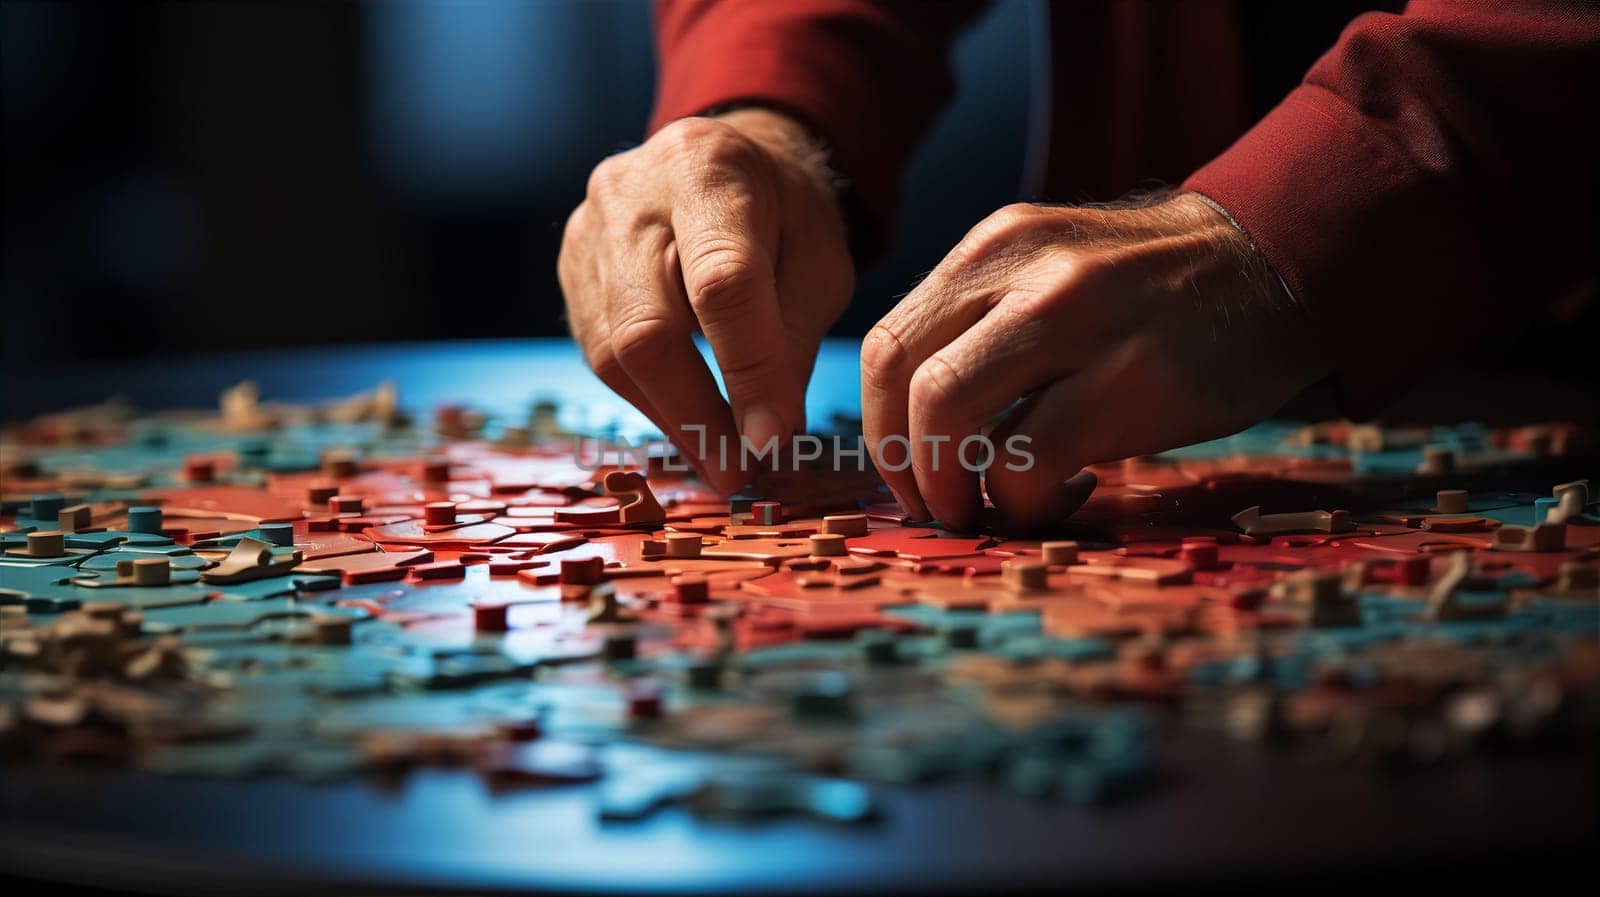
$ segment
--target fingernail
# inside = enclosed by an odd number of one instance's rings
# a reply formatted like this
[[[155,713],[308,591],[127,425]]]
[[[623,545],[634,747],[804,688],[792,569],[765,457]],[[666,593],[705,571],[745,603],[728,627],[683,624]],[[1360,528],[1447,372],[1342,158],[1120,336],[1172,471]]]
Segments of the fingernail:
[[[741,433],[758,451],[764,448],[769,441],[780,440],[784,435],[784,425],[782,419],[772,408],[762,405],[756,405],[747,410],[742,416],[740,429]]]

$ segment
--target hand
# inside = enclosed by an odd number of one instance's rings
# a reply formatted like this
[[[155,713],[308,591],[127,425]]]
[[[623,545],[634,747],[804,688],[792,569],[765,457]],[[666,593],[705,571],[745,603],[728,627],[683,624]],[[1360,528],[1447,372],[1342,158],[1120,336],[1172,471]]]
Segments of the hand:
[[[986,493],[999,511],[1017,522],[1035,526],[1061,519],[1087,496],[1083,479],[1067,482],[1083,466],[1227,435],[1266,417],[1330,368],[1310,309],[1290,297],[1247,240],[1218,211],[1191,194],[1145,208],[1104,210],[1015,205],[1000,210],[976,226],[930,275],[868,333],[862,348],[864,431],[874,455],[886,436],[909,436],[913,463],[901,472],[903,443],[891,441],[877,464],[907,513],[965,531],[975,526],[983,503],[978,481],[954,456],[955,447],[1025,396],[1025,401],[989,434],[998,458],[985,472]],[[1017,471],[1004,467],[1006,439],[1027,436],[1032,469]],[[976,444],[967,458],[982,460]]]
[[[638,148],[606,159],[591,173],[586,197],[567,221],[558,267],[570,325],[590,367],[608,385],[644,413],[697,467],[710,484],[728,493],[747,479],[739,470],[739,434],[761,447],[775,436],[781,442],[804,427],[804,394],[821,338],[849,302],[855,276],[834,188],[815,141],[801,125],[779,113],[748,108],[716,118],[687,118],[667,126]],[[696,329],[706,334],[730,399],[725,402],[691,338]],[[718,460],[719,438],[729,447],[726,465]],[[688,427],[703,426],[706,457],[700,457],[701,436]]]

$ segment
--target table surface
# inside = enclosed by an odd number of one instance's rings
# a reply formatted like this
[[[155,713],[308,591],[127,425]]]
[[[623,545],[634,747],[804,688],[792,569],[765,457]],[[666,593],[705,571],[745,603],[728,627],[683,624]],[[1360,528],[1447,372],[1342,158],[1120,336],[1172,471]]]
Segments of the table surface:
[[[849,827],[785,820],[749,825],[701,822],[672,807],[640,822],[601,823],[587,785],[493,794],[472,774],[441,771],[418,773],[391,791],[366,782],[319,786],[275,779],[232,783],[165,779],[135,773],[0,770],[0,866],[10,873],[108,884],[272,892],[305,883],[354,889],[738,892],[832,889],[956,890],[999,885],[1111,885],[1218,882],[1293,874],[1336,875],[1423,862],[1442,871],[1582,854],[1597,835],[1597,767],[1592,745],[1562,751],[1472,757],[1429,768],[1398,770],[1315,764],[1300,757],[1175,727],[1163,737],[1164,779],[1150,794],[1105,809],[1041,803],[973,783],[877,789],[885,811],[876,823]],[[8,417],[121,394],[144,408],[209,406],[222,386],[254,378],[266,399],[307,400],[356,392],[393,379],[406,406],[421,413],[436,403],[465,401],[486,411],[522,415],[532,399],[556,398],[569,425],[642,427],[644,421],[606,391],[564,341],[366,347],[208,356],[51,373],[47,390],[4,389]],[[857,408],[859,383],[854,345],[831,341],[823,349],[807,406],[813,422]]]
[[[564,339],[542,339],[375,345],[167,356],[126,363],[105,363],[3,371],[8,388],[0,390],[0,419],[15,419],[121,396],[143,410],[215,407],[221,390],[249,379],[257,384],[266,401],[313,401],[353,394],[391,380],[398,388],[402,405],[418,413],[442,404],[467,404],[479,410],[521,419],[534,402],[547,399],[559,402],[562,423],[582,432],[597,432],[614,425],[623,434],[641,434],[651,427],[646,418],[621,399],[588,370],[574,344]],[[820,349],[807,401],[808,420],[816,425],[835,414],[859,415],[860,393],[858,341],[826,340]],[[710,360],[709,346],[699,340],[701,353]]]

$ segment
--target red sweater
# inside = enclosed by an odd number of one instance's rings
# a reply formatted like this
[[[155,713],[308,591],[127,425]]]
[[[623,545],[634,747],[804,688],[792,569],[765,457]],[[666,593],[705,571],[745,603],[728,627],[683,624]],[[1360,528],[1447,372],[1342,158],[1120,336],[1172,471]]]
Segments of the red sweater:
[[[1258,123],[1248,121],[1238,10],[1229,2],[1102,1],[1051,5],[1053,116],[1046,199],[1111,198],[1153,177],[1181,183],[1225,207],[1292,289],[1324,314],[1346,408],[1364,416],[1439,361],[1505,334],[1520,313],[1574,314],[1596,294],[1600,207],[1600,2],[1414,0],[1402,14],[1370,13],[1358,17],[1288,96]],[[824,136],[870,228],[885,233],[893,221],[899,174],[913,148],[953,90],[946,58],[954,35],[983,4],[853,0],[661,0],[658,12],[660,76],[653,126],[736,102],[765,104],[794,113]]]

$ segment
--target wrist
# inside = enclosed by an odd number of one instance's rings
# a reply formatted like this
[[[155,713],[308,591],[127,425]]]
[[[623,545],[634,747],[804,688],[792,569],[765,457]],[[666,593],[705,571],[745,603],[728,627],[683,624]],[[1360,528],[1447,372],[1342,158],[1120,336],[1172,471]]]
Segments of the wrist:
[[[798,119],[777,109],[761,106],[740,106],[735,108],[711,112],[709,116],[732,126],[766,150],[775,160],[801,175],[826,197],[832,209],[842,215],[843,182],[829,162],[830,150],[826,141],[810,127]]]
[[[1314,305],[1291,291],[1285,281],[1228,211],[1210,198],[1194,192],[1183,192],[1168,202],[1178,208],[1189,228],[1215,249],[1215,257],[1232,272],[1235,282],[1236,308],[1255,323],[1268,329],[1285,373],[1301,376],[1307,384],[1327,374],[1332,366],[1331,357],[1324,343],[1323,328]]]
[[[755,106],[739,106],[734,108],[711,111],[708,116],[733,126],[753,139],[787,153],[801,155],[826,151],[825,142],[807,126],[793,116],[772,108]]]

